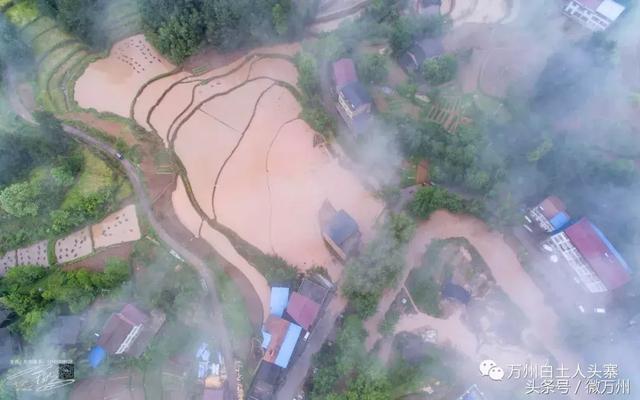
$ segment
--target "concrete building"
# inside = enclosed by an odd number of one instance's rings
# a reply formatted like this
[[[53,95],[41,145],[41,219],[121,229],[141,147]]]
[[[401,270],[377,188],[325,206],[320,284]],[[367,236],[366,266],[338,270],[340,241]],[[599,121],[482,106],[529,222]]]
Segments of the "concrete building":
[[[543,242],[543,249],[553,253],[551,257],[552,261],[557,262],[561,261],[569,266],[574,280],[582,286],[588,293],[602,293],[615,290],[624,285],[631,279],[629,267],[620,254],[602,232],[586,218],[582,218],[576,223],[562,231],[551,236]]]
[[[536,206],[529,211],[528,216],[531,224],[535,224],[535,228],[543,231],[549,233],[557,231],[561,229],[569,222],[570,218],[569,214],[567,213],[565,204],[556,196],[549,196]]]
[[[619,18],[624,11],[626,7],[612,0],[570,0],[563,10],[564,14],[592,31],[602,31],[606,29]]]

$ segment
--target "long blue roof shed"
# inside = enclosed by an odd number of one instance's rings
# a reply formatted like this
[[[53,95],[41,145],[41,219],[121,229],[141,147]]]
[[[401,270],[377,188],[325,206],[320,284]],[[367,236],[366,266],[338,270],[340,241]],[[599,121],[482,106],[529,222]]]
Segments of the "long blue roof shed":
[[[292,356],[294,350],[302,331],[301,327],[295,324],[291,323],[288,328],[287,332],[282,344],[279,352],[275,360],[275,365],[286,369]]]
[[[288,304],[289,294],[289,288],[283,287],[271,287],[270,308],[270,314],[281,318]]]

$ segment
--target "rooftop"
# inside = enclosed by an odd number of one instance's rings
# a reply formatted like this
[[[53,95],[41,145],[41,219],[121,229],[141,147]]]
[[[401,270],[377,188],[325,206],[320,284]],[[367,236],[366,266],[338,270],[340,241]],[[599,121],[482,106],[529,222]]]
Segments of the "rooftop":
[[[333,242],[342,247],[348,239],[359,232],[358,224],[350,215],[343,210],[339,210],[329,222],[325,228],[325,232]]]
[[[592,224],[588,219],[583,218],[565,230],[565,232],[573,244],[609,290],[615,289],[627,283],[631,279],[630,274],[630,268],[620,254],[599,229]]]
[[[283,314],[289,300],[289,288],[285,287],[271,287],[270,306],[270,314],[275,316],[282,317]]]
[[[348,58],[342,58],[332,64],[334,82],[337,88],[340,89],[346,85],[350,83],[358,81],[358,79],[354,63],[352,59]]]
[[[264,327],[264,331],[270,336],[264,356],[263,360],[276,365],[282,368],[287,368],[292,355],[302,330],[300,326],[289,322],[280,318],[270,315],[267,320]]]
[[[539,205],[539,207],[545,217],[550,220],[555,217],[558,213],[565,212],[566,208],[565,204],[556,196],[549,196],[542,201]]]
[[[344,97],[352,111],[354,111],[364,105],[373,102],[366,88],[358,81],[354,81],[342,87],[341,91]]]
[[[296,292],[292,295],[287,307],[286,312],[288,316],[305,330],[308,331],[311,326],[315,321],[320,311],[320,305],[312,300]]]
[[[319,304],[322,304],[328,294],[329,290],[328,288],[307,278],[304,278],[297,292]]]

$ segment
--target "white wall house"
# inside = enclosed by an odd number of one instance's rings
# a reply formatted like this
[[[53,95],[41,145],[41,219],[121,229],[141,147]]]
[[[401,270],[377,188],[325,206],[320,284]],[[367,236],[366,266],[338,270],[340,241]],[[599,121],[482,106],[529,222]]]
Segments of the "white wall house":
[[[564,13],[571,18],[593,31],[602,31],[608,28],[624,12],[625,7],[613,0],[570,0],[564,9]]]

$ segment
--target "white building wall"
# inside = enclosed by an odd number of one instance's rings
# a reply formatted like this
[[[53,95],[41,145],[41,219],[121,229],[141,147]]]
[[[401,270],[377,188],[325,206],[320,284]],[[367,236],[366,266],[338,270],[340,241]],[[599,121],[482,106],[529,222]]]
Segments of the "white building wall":
[[[589,29],[593,31],[602,31],[608,28],[611,23],[611,21],[594,10],[587,8],[578,1],[571,0],[564,9],[565,14]]]

